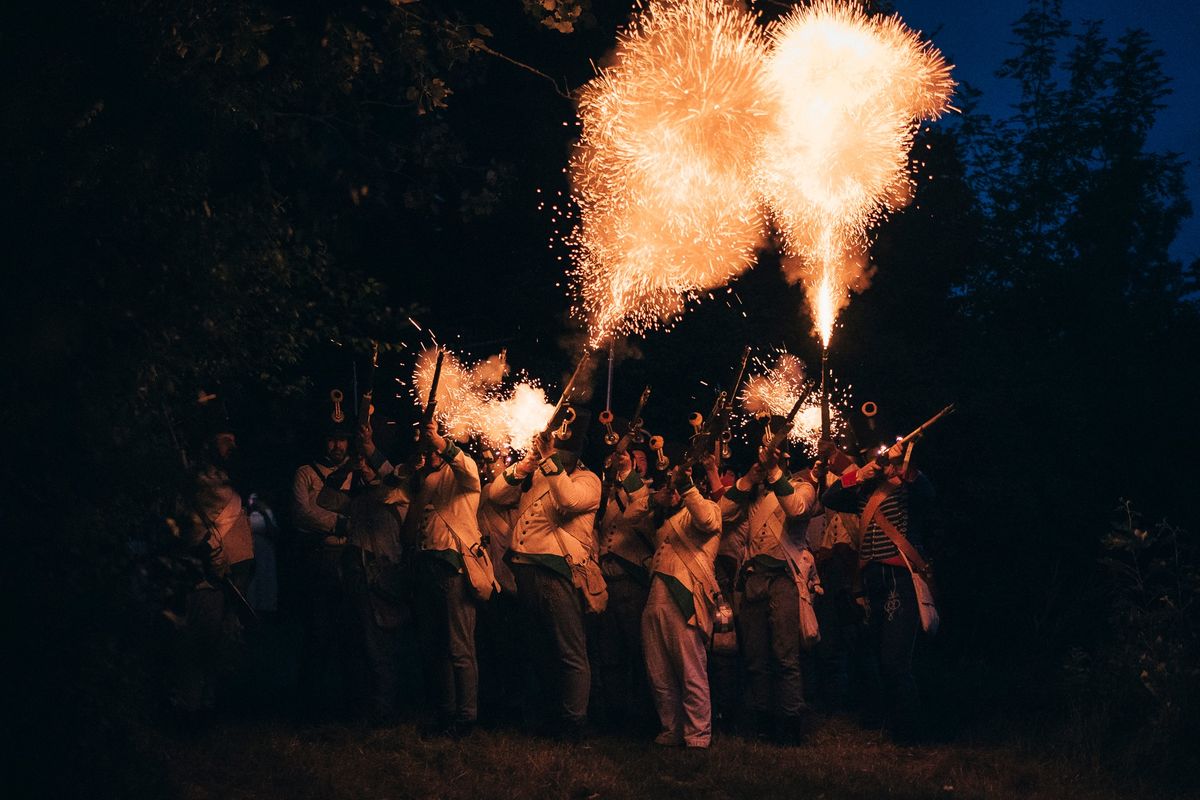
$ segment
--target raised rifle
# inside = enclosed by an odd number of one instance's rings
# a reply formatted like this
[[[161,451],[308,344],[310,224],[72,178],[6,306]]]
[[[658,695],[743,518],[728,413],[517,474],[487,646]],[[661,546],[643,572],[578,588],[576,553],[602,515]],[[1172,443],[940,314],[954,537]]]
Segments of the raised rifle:
[[[605,472],[599,509],[596,518],[597,525],[602,519],[607,509],[609,497],[616,487],[617,481],[618,462],[638,433],[643,425],[642,414],[646,402],[650,393],[650,387],[646,386],[641,394],[635,411],[626,432],[617,441],[605,467]]]
[[[956,404],[952,403],[945,407],[910,433],[900,439],[893,445],[882,447],[880,452],[876,455],[874,462],[882,467],[892,461],[888,453],[892,447],[899,445],[902,451],[905,446],[924,435],[927,430],[944,417],[956,411]]]
[[[366,385],[366,391],[361,395],[358,411],[358,425],[370,425],[370,419],[374,411],[373,402],[373,388],[375,375],[378,365],[379,347],[378,342],[372,340],[371,366]]]
[[[763,452],[768,456],[780,447],[790,431],[795,418],[804,403],[811,394],[814,388],[814,384],[809,384],[804,389],[791,409],[779,429],[773,432],[769,438],[764,439]]]
[[[445,351],[439,348],[435,365],[434,373],[427,399],[422,411],[418,436],[422,436],[427,425],[434,421],[437,407],[437,396]]]
[[[689,420],[694,432],[690,440],[688,449],[680,466],[686,470],[703,459],[707,454],[714,451],[714,442],[720,441],[723,450],[722,457],[728,458],[728,443],[731,433],[730,424],[734,399],[739,389],[745,373],[751,348],[747,345],[743,351],[738,370],[730,390],[720,392],[707,418],[702,418],[698,412],[692,414]]]
[[[577,380],[582,373],[591,356],[591,351],[585,351],[564,388],[548,420],[546,428],[536,437],[544,443],[551,439],[566,440],[572,436],[571,425],[575,418],[575,412],[570,406],[570,398]],[[556,429],[555,420],[559,413],[566,406],[566,412],[560,425]]]

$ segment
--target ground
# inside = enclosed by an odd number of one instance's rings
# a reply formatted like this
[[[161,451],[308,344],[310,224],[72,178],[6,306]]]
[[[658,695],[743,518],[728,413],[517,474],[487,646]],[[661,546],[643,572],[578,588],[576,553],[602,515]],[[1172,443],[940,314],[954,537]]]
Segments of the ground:
[[[724,798],[1007,798],[1066,800],[1073,798],[1129,798],[1155,796],[1102,771],[1065,762],[1032,745],[955,743],[901,748],[844,720],[833,719],[802,746],[782,747],[725,736],[706,752],[664,748],[630,737],[597,737],[582,745],[563,744],[510,731],[477,730],[464,740],[422,739],[411,723],[381,730],[339,725],[306,726],[258,721],[218,722],[202,734],[160,739],[171,782],[186,800],[246,798],[462,798],[466,800],[556,797],[582,799],[653,797]]]

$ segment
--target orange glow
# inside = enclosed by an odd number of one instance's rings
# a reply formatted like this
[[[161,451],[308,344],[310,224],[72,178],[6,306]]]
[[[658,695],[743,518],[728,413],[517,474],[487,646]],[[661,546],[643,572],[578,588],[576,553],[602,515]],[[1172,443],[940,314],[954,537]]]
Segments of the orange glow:
[[[756,81],[765,53],[761,31],[753,16],[726,0],[653,0],[639,10],[620,36],[613,60],[582,91],[579,104],[582,136],[570,163],[573,198],[579,206],[579,223],[571,238],[580,303],[589,321],[592,347],[614,334],[639,333],[672,320],[703,292],[724,285],[753,265],[766,228],[752,180],[755,148],[767,111]]]
[[[943,56],[896,17],[868,17],[857,3],[823,1],[795,9],[769,29],[770,55],[761,77],[762,92],[773,101],[774,112],[761,143],[758,180],[789,254],[799,257],[801,267],[788,276],[805,280],[817,332],[828,348],[837,314],[848,301],[848,291],[865,278],[867,230],[885,215],[908,204],[913,191],[907,158],[918,121],[938,116],[947,109],[953,84]]]
[[[802,393],[808,382],[804,362],[795,356],[781,351],[773,364],[748,379],[739,398],[743,411],[753,416],[786,416]],[[814,453],[821,434],[821,402],[819,393],[813,392],[797,415],[788,434],[789,440],[804,444]],[[839,430],[844,426],[836,407],[832,410],[834,430]],[[838,405],[848,401],[848,392],[838,392],[841,397]]]
[[[544,390],[533,381],[521,379],[510,384],[505,382],[509,367],[501,353],[469,367],[447,350],[443,362],[437,398],[437,417],[448,435],[461,442],[476,436],[490,447],[499,450],[510,449],[521,452],[527,448],[534,434],[543,430],[550,420],[554,406],[547,401]],[[426,401],[434,373],[437,349],[431,348],[422,351],[418,358],[413,378],[414,399],[421,407]]]

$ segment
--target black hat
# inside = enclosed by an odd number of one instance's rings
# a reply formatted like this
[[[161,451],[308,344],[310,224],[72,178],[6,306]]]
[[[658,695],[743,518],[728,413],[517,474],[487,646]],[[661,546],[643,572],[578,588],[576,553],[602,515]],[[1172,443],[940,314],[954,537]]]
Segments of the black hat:
[[[331,419],[327,419],[323,431],[323,435],[325,439],[344,439],[349,440],[354,437],[354,432],[351,425],[345,420],[338,422]]]
[[[866,401],[847,415],[849,426],[852,430],[849,437],[857,447],[857,455],[872,459],[879,451],[880,447],[890,446],[895,440],[894,430],[888,418],[874,401]]]
[[[555,416],[552,422],[552,434],[558,431],[570,413],[574,412],[574,419],[568,427],[570,434],[567,438],[560,439],[558,436],[554,436],[555,445],[556,449],[579,454],[588,440],[588,431],[592,416],[590,411],[584,408],[564,405]]]

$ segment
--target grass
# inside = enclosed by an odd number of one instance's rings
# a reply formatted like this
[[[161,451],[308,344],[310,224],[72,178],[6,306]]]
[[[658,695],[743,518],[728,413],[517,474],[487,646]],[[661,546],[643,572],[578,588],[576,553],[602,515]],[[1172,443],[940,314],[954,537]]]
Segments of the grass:
[[[1101,771],[1062,761],[1029,746],[961,743],[905,748],[895,746],[842,720],[831,720],[802,747],[781,747],[724,736],[707,753],[664,748],[632,738],[603,737],[589,740],[586,746],[563,744],[510,731],[478,730],[464,740],[422,739],[411,724],[380,730],[340,725],[299,727],[267,722],[224,722],[195,737],[158,740],[170,782],[186,800],[245,798],[461,798],[465,800],[536,798],[744,798],[1009,798],[1057,800],[1156,797],[1149,791]]]

